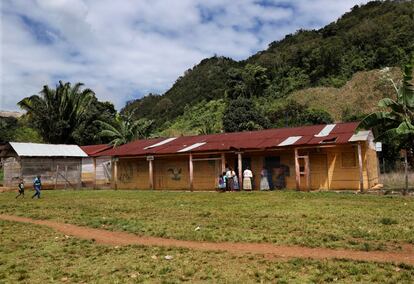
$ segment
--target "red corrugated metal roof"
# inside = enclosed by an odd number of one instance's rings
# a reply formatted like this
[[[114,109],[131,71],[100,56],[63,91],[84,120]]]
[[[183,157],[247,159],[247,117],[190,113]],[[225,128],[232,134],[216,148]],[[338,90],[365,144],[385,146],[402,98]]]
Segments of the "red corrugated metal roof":
[[[316,125],[291,128],[271,129],[255,131],[192,136],[182,136],[162,145],[151,148],[144,149],[168,138],[161,138],[145,140],[139,140],[114,148],[99,153],[94,156],[102,156],[106,155],[113,156],[139,156],[163,154],[174,154],[183,149],[197,143],[206,143],[187,152],[202,152],[257,149],[261,149],[283,147],[278,145],[290,137],[300,136],[292,145],[298,146],[311,145],[315,145],[323,143],[340,144],[347,143],[353,134],[354,134],[359,122],[353,122],[349,123],[341,123],[335,124],[335,126],[327,136],[321,137],[315,137],[328,125]]]
[[[80,146],[83,151],[89,156],[96,154],[98,154],[98,153],[109,149],[113,147],[112,146],[105,144],[101,144],[97,145],[92,145]]]

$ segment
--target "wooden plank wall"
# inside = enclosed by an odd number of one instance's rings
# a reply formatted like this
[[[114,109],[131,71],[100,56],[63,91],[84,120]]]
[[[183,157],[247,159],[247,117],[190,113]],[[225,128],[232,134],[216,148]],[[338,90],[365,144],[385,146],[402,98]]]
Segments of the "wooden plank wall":
[[[176,189],[181,190],[189,190],[189,160],[188,156],[178,156],[171,158],[155,158],[154,163],[154,185],[155,189],[163,189],[172,190]],[[210,177],[214,180],[214,176]]]
[[[378,161],[377,155],[376,151],[367,145],[363,148],[364,159],[365,173],[366,173],[364,177],[364,184],[369,185],[368,189],[374,186],[379,183]]]
[[[355,166],[348,166],[344,167],[342,159],[346,156],[342,154],[352,152],[357,155],[357,147],[352,145],[345,145],[327,149],[328,159],[329,188],[335,190],[342,190],[344,189],[359,190],[359,173],[358,158],[356,157],[356,162]],[[365,142],[362,146],[363,166],[363,177],[364,189],[371,187],[378,182],[377,163],[376,154],[370,150],[367,154],[367,145]],[[368,176],[372,176],[369,179]]]
[[[221,160],[210,160],[206,161],[193,161],[194,169],[194,190],[215,190],[218,186],[218,176],[220,175],[221,167]]]
[[[126,159],[119,159],[118,164],[118,188],[125,189],[149,189],[149,181],[148,162],[145,158],[141,158],[133,159],[128,158]]]

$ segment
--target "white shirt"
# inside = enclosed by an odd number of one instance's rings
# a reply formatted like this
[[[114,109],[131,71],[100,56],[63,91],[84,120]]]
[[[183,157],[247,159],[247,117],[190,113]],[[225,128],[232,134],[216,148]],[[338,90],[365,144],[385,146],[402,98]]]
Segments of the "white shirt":
[[[243,173],[243,177],[252,178],[253,176],[252,171],[248,169],[246,169]]]

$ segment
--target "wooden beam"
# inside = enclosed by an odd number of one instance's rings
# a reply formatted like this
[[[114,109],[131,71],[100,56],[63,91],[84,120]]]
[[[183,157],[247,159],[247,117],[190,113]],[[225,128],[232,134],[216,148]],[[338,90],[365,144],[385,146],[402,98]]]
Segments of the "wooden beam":
[[[221,174],[224,172],[225,172],[226,165],[225,154],[226,153],[221,153],[221,171],[220,175]]]
[[[117,189],[118,177],[118,162],[115,158],[114,165],[114,189]]]
[[[242,177],[242,153],[240,152],[237,153],[238,157],[238,175],[239,189],[241,190],[243,188],[242,185],[243,184]]]
[[[363,192],[364,188],[363,177],[363,167],[362,152],[361,145],[359,142],[357,145],[358,156],[359,170],[359,187],[361,192]]]
[[[97,185],[97,176],[96,178],[97,173],[96,162],[96,157],[91,158],[93,159],[93,168],[94,172],[93,181],[93,189],[96,189]]]
[[[304,158],[305,164],[305,175],[306,179],[307,191],[310,191],[311,187],[310,172],[310,165],[309,156],[305,156]]]
[[[154,190],[154,186],[153,169],[153,159],[150,159],[148,160],[149,164],[149,188],[152,190]]]
[[[298,148],[294,149],[295,161],[295,174],[296,186],[296,190],[300,190],[300,168],[299,161]]]
[[[190,153],[189,158],[189,175],[190,187],[190,191],[193,191],[193,162],[192,153]]]
[[[219,158],[195,158],[191,159],[194,161],[192,162],[203,161],[214,161],[221,160],[221,157],[217,157]]]

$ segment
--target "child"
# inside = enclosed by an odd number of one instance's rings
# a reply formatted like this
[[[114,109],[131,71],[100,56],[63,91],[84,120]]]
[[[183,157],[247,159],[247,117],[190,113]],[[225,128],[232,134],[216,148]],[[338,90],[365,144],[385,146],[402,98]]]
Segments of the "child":
[[[226,180],[224,172],[223,174],[219,176],[218,184],[218,188],[220,192],[224,192],[226,189]]]
[[[24,198],[24,181],[25,180],[21,179],[19,184],[18,185],[18,190],[19,194],[16,196],[16,200],[19,196],[23,196],[21,197]]]

